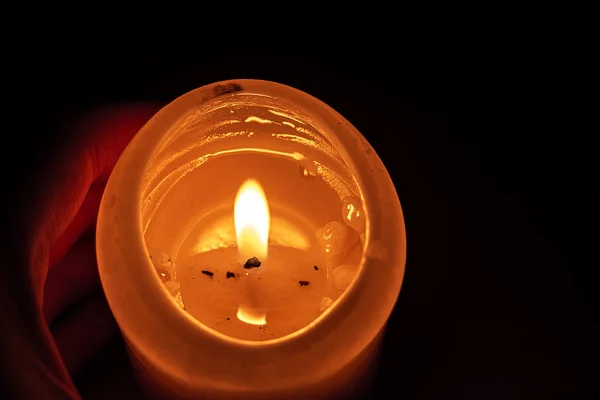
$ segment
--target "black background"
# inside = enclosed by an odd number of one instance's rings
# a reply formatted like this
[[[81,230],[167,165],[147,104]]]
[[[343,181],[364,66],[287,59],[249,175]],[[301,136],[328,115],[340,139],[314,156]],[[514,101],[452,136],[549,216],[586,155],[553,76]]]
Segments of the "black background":
[[[595,245],[590,210],[597,184],[593,175],[593,128],[581,129],[576,123],[590,112],[580,104],[574,90],[582,87],[576,72],[558,67],[554,51],[540,47],[506,48],[493,43],[462,50],[450,46],[411,48],[394,39],[326,35],[307,45],[304,38],[283,37],[279,41],[252,39],[246,44],[213,37],[209,45],[201,38],[153,41],[141,35],[118,39],[108,38],[55,40],[37,44],[32,59],[11,83],[17,89],[14,101],[22,109],[37,110],[18,126],[29,143],[26,173],[13,186],[26,195],[28,175],[50,158],[63,137],[60,122],[90,108],[111,103],[142,100],[167,102],[194,88],[222,79],[251,78],[272,80],[301,89],[329,104],[358,128],[383,160],[396,186],[405,215],[408,255],[404,285],[387,329],[382,357],[372,396],[377,398],[442,399],[590,398],[598,392],[598,324],[592,313],[592,298],[597,284],[590,273],[598,264],[584,254]]]

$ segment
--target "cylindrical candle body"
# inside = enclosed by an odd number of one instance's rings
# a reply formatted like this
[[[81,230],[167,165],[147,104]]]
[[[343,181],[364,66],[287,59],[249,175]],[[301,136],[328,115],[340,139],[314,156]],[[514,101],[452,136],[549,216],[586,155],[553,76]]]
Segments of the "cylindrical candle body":
[[[361,381],[376,356],[379,339],[398,295],[404,271],[406,248],[402,213],[395,189],[382,163],[368,143],[351,124],[324,103],[302,92],[277,83],[249,80],[214,83],[185,94],[161,110],[139,132],[122,155],[109,180],[101,206],[97,229],[97,252],[101,279],[108,301],[127,342],[143,382],[156,393],[185,398],[331,398]],[[232,217],[235,194],[241,183],[251,177],[263,185],[272,215],[268,257],[260,267],[248,274],[239,263]],[[246,306],[265,311],[265,321],[244,314]]]

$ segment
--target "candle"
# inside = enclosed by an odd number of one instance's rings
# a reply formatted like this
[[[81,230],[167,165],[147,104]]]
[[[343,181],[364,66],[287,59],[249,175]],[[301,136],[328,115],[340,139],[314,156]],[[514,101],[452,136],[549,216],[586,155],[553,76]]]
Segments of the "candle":
[[[161,110],[143,127],[122,155],[109,180],[99,214],[97,232],[98,266],[108,301],[127,342],[142,383],[148,392],[170,397],[247,398],[328,398],[355,390],[368,376],[377,354],[379,339],[398,295],[404,271],[405,245],[403,218],[397,195],[382,162],[359,132],[331,108],[303,92],[273,82],[242,80],[215,83],[185,94]]]

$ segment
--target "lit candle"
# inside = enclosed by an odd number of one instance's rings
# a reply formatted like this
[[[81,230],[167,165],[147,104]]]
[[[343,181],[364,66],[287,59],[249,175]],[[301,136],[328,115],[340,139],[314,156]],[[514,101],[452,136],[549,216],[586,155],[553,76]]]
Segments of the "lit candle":
[[[106,296],[125,337],[145,388],[169,397],[204,396],[210,398],[328,398],[356,388],[369,374],[383,330],[399,292],[404,270],[405,243],[403,219],[398,198],[384,166],[363,137],[335,111],[305,93],[272,82],[243,80],[215,83],[183,95],[158,113],[138,134],[124,152],[108,182],[99,217],[97,232],[98,264]]]

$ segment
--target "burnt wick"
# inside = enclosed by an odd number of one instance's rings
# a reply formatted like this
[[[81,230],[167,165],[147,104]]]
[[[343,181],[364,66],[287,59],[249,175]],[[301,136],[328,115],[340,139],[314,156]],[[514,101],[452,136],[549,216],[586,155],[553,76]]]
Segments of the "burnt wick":
[[[314,265],[316,266],[313,267],[315,271],[318,271],[319,270],[318,266]]]
[[[231,272],[232,271],[227,271],[226,276],[227,279],[231,278],[235,278],[236,277],[235,273]]]
[[[214,274],[213,272],[206,270],[202,270],[202,272],[201,270],[202,274],[206,275],[212,278]]]
[[[299,283],[301,287],[309,285],[309,282],[307,281],[300,280]]]
[[[253,258],[249,258],[244,265],[244,268],[247,269],[256,268],[260,267],[261,263],[256,257],[251,257]]]

